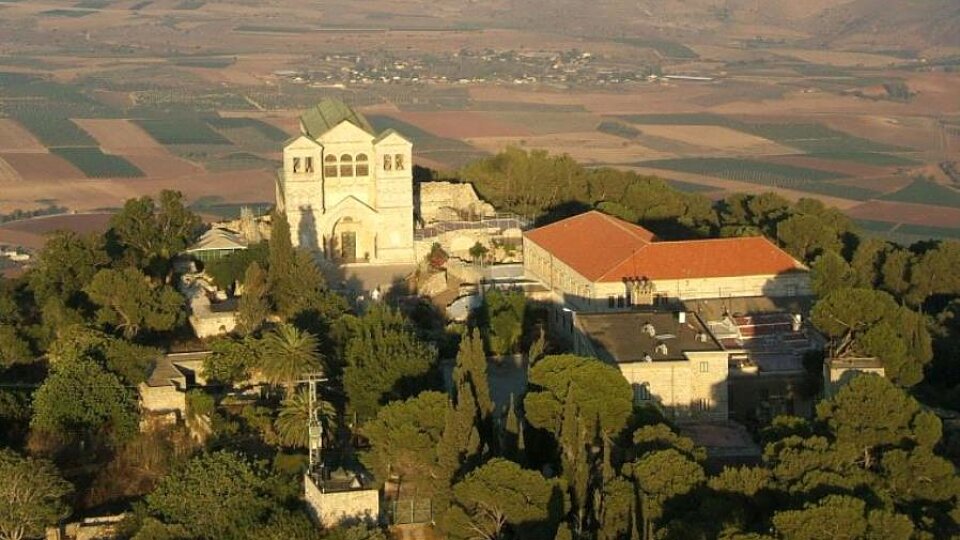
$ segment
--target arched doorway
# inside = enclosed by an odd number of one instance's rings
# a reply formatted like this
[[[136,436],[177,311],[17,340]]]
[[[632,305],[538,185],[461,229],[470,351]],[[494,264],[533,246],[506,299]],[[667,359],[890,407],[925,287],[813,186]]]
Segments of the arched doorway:
[[[358,244],[358,233],[362,224],[351,217],[344,217],[337,222],[333,230],[332,241],[334,244],[332,251],[336,257],[345,262],[354,262],[358,260],[359,247]]]

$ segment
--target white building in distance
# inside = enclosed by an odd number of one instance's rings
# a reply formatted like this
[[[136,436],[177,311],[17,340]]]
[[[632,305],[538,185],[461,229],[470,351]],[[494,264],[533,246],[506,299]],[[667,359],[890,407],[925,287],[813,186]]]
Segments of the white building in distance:
[[[277,209],[288,217],[293,245],[321,253],[327,259],[343,263],[409,263],[414,261],[414,208],[411,142],[391,129],[377,134],[366,118],[339,100],[324,100],[300,117],[301,134],[287,142],[283,151],[283,165],[278,174],[276,185]]]

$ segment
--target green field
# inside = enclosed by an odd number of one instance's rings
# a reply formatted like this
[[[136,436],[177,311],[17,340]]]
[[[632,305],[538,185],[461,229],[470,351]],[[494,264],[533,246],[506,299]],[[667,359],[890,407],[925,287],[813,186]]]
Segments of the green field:
[[[267,139],[276,142],[284,142],[290,137],[286,132],[277,127],[254,118],[232,118],[212,117],[204,119],[207,124],[217,129],[223,129],[227,130],[236,129],[249,129],[254,130]]]
[[[920,165],[921,163],[915,160],[896,155],[871,152],[822,152],[806,154],[810,157],[828,160],[853,162],[880,167],[888,167],[895,166],[908,167]]]
[[[960,208],[960,190],[956,189],[924,179],[918,179],[909,185],[898,191],[882,196],[881,199],[886,200],[900,202],[923,204],[956,208]]]
[[[111,0],[83,0],[74,5],[75,8],[86,9],[101,9],[106,7],[112,4],[114,2]]]
[[[919,225],[903,224],[895,231],[898,233],[926,238],[951,238],[960,239],[960,224],[955,228],[951,228]]]
[[[842,157],[850,157],[853,162],[863,159],[863,154],[874,154],[910,151],[911,149],[888,145],[850,135],[816,123],[767,123],[745,122],[731,118],[707,113],[695,113],[691,114],[661,114],[623,115],[618,118],[633,124],[668,125],[707,125],[725,127],[760,137],[813,154],[827,153]]]
[[[118,117],[117,111],[85,94],[81,86],[73,84],[62,84],[43,77],[18,73],[0,72],[0,107],[7,116],[16,117],[20,115],[41,116],[58,116],[66,118],[91,118]],[[43,66],[42,60],[38,63],[35,67]]]
[[[823,195],[839,197],[855,200],[868,200],[876,197],[879,193],[869,188],[834,184],[829,181],[846,177],[841,174],[822,170],[736,158],[682,158],[640,162],[633,165],[695,174],[744,182],[766,186],[782,188]]]
[[[41,16],[74,18],[83,17],[97,12],[93,10],[67,9],[51,9],[40,13]]]
[[[641,131],[629,125],[613,121],[603,121],[597,126],[596,130],[599,132],[619,137],[630,140],[632,140],[642,135]]]
[[[232,65],[237,62],[235,57],[209,56],[188,56],[184,57],[179,57],[171,58],[167,61],[174,65],[184,67],[215,68],[224,68]]]
[[[119,156],[105,154],[97,147],[62,147],[50,149],[52,153],[61,157],[68,161],[80,170],[89,178],[126,178],[143,177],[144,173],[132,163]]]
[[[202,120],[198,118],[151,118],[134,120],[137,124],[150,134],[155,140],[164,145],[230,145],[231,143],[228,139],[211,128]]]
[[[672,188],[685,193],[700,193],[714,191],[718,191],[718,188],[712,186],[677,180],[669,179],[663,179]]]
[[[215,172],[219,172],[239,170],[244,170],[265,169],[270,170],[275,169],[281,165],[279,161],[270,160],[248,152],[236,152],[204,161],[204,166],[208,171]]]
[[[25,110],[15,111],[12,117],[41,141],[47,147],[86,146],[97,146],[98,142],[91,136],[68,118],[52,114],[48,114],[41,110],[29,112]]]
[[[733,158],[679,158],[639,162],[637,166],[656,168],[723,178],[740,181],[784,187],[793,187],[800,184],[832,180],[845,177],[839,173],[780,164]]]
[[[681,43],[673,41],[658,39],[628,38],[616,39],[617,42],[636,47],[641,48],[653,49],[659,54],[664,57],[679,59],[696,59],[700,57],[696,52]]]
[[[273,26],[261,25],[242,25],[234,28],[234,31],[240,32],[263,33],[284,33],[299,34],[313,31],[309,28],[303,27]]]
[[[898,224],[889,222],[872,220],[861,220],[859,219],[854,221],[858,227],[866,231],[876,233],[887,233]]]

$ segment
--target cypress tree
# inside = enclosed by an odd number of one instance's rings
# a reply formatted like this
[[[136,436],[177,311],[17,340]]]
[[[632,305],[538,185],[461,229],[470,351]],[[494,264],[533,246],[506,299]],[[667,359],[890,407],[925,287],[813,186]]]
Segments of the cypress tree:
[[[272,215],[271,228],[271,236],[269,246],[269,285],[274,306],[281,315],[288,316],[298,293],[292,279],[296,262],[296,254],[291,241],[289,224],[284,214],[274,210]]]
[[[251,334],[260,328],[269,313],[269,308],[267,296],[268,292],[267,274],[261,268],[257,262],[253,262],[246,270],[243,285],[243,294],[238,302],[237,328],[242,335]]]
[[[520,446],[522,443],[522,427],[516,409],[514,395],[511,394],[504,427],[503,440],[501,445],[504,455],[511,457],[514,461],[521,462],[520,457]]]
[[[476,402],[480,419],[485,428],[489,429],[492,414],[494,410],[494,405],[490,395],[487,373],[487,362],[482,338],[475,328],[471,333],[462,340],[453,374],[453,380],[458,392],[465,391],[471,393]]]

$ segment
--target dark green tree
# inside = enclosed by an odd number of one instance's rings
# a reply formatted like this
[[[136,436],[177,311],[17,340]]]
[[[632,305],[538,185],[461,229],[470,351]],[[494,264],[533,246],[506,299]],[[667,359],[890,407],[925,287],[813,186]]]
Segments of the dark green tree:
[[[913,532],[913,526],[908,518],[880,510],[867,511],[866,503],[862,500],[849,496],[831,495],[800,510],[791,510],[779,512],[773,517],[774,526],[785,540],[816,540],[827,538],[844,540],[875,539],[887,539],[910,538]]]
[[[61,231],[51,234],[28,275],[29,284],[40,305],[53,298],[72,308],[83,307],[86,303],[86,297],[83,290],[90,282],[95,274],[110,263],[110,259],[105,250],[103,237],[91,235],[86,236],[67,231]]]
[[[811,283],[813,290],[819,297],[839,289],[853,287],[857,282],[857,276],[847,262],[835,252],[830,251],[822,254],[814,261],[811,267]]]
[[[883,265],[887,255],[893,247],[884,240],[876,238],[862,238],[854,253],[850,265],[856,277],[856,286],[863,288],[879,288],[883,281]]]
[[[98,322],[120,330],[127,339],[135,336],[143,330],[163,331],[172,329],[182,322],[184,299],[176,290],[166,285],[153,285],[147,277],[135,268],[128,267],[120,270],[108,269],[100,270],[84,289],[92,302],[99,306],[97,313]]]
[[[238,302],[237,323],[237,330],[243,335],[249,335],[259,330],[270,313],[269,298],[269,291],[267,279],[267,275],[255,260],[246,269],[243,281],[243,293]]]
[[[269,246],[269,256],[268,279],[271,297],[277,313],[285,319],[289,319],[316,304],[325,287],[325,279],[311,256],[306,252],[295,249],[292,245],[289,225],[284,214],[275,211],[272,217],[271,240]]]
[[[405,486],[410,485],[420,496],[430,496],[449,488],[449,478],[438,478],[437,449],[445,428],[449,397],[440,392],[425,392],[405,401],[394,401],[380,409],[375,419],[365,424],[363,431],[370,443],[370,450],[361,456],[361,460],[380,480],[386,480],[392,475],[396,475]]]
[[[34,414],[30,424],[34,429],[55,436],[74,434],[83,440],[104,439],[106,443],[116,446],[136,433],[138,420],[133,397],[116,376],[103,370],[94,360],[79,359],[58,364],[34,395]]]
[[[829,293],[818,301],[811,312],[811,321],[833,341],[833,354],[838,357],[849,356],[878,357],[883,363],[887,376],[902,386],[911,386],[923,379],[923,367],[932,359],[931,338],[922,317],[904,307],[899,306],[892,296],[886,293],[869,289],[842,288]]]
[[[269,255],[269,248],[266,242],[251,245],[246,249],[237,251],[221,258],[205,263],[204,272],[211,277],[215,285],[224,290],[230,290],[238,283],[244,281],[246,273],[252,264],[257,264],[262,267],[268,263]]]
[[[922,410],[917,401],[882,377],[870,374],[856,376],[840,389],[835,396],[818,404],[817,409],[817,418],[828,426],[838,443],[857,448],[861,452],[863,469],[871,469],[876,464],[876,448],[896,447],[907,444],[931,448],[939,441],[942,435],[941,423],[933,413]]]
[[[705,482],[706,476],[701,466],[685,455],[673,449],[668,449],[651,452],[630,465],[629,472],[634,479],[640,493],[641,509],[643,520],[643,538],[653,539],[657,521],[663,518],[666,503],[672,499],[689,493]]]
[[[496,356],[500,356],[517,352],[523,335],[526,307],[526,298],[521,292],[504,292],[497,289],[491,289],[484,295],[483,312],[483,321],[486,326],[487,342],[490,352]]]
[[[57,338],[48,348],[48,358],[52,364],[57,364],[86,359],[95,361],[103,368],[117,375],[128,385],[136,385],[146,380],[153,362],[162,353],[157,349],[139,345],[86,326],[78,325],[71,325],[63,328]]]
[[[261,365],[261,359],[266,353],[265,341],[251,336],[240,339],[222,338],[211,341],[210,346],[212,353],[204,358],[203,363],[204,372],[207,378],[218,383],[233,385],[249,380],[252,371]]]
[[[113,216],[110,223],[111,228],[110,232],[124,252],[127,258],[150,275],[159,278],[169,278],[172,258],[186,249],[198,236],[202,223],[200,218],[184,206],[182,193],[164,189],[155,202],[150,196],[128,200],[121,211]]]
[[[540,473],[523,469],[515,463],[499,458],[494,458],[468,475],[453,488],[453,504],[439,519],[440,527],[450,540],[485,539],[506,539],[553,538],[564,511],[564,501],[559,483],[555,480],[545,479]]]
[[[482,339],[478,331],[474,330],[462,338],[453,373],[453,381],[458,393],[468,392],[476,403],[480,420],[489,423],[494,410],[494,406],[490,393],[487,371],[487,361]]]
[[[17,540],[43,537],[47,527],[70,515],[70,509],[64,499],[72,490],[72,486],[62,478],[59,472],[53,464],[45,460],[22,457],[9,449],[0,449],[0,531],[0,540]]]
[[[160,481],[155,490],[145,498],[148,513],[164,524],[178,526],[189,538],[208,539],[247,539],[252,528],[265,521],[272,506],[262,477],[241,455],[225,452],[198,455],[180,466]]]
[[[559,436],[564,418],[564,404],[570,402],[575,405],[585,433],[589,434],[588,440],[593,441],[595,437],[616,435],[624,428],[632,410],[633,393],[629,385],[618,369],[595,359],[570,355],[546,356],[529,370],[530,392],[525,396],[524,404],[525,418],[531,425]]]
[[[375,416],[382,403],[415,395],[428,386],[422,381],[436,363],[437,351],[417,337],[412,327],[402,314],[386,306],[379,305],[374,307],[358,320],[347,341],[345,352],[346,365],[344,369],[343,382],[348,401],[348,410],[362,420]]]

